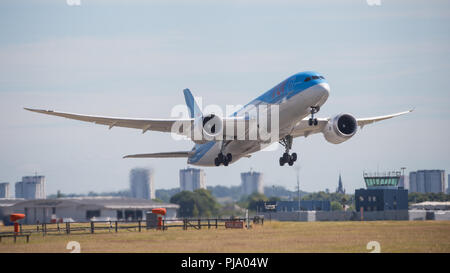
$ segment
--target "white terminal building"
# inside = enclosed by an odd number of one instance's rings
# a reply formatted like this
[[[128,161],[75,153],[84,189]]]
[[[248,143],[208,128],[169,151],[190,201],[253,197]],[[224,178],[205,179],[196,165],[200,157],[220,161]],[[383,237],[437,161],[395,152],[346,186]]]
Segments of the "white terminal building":
[[[445,170],[419,170],[415,172],[410,172],[409,177],[409,192],[428,193],[435,193],[446,192],[445,175]]]
[[[193,168],[187,168],[185,169],[181,169],[179,173],[180,179],[180,191],[193,191],[197,189],[206,189],[206,175],[204,171],[205,170]]]
[[[136,198],[146,199],[148,200],[155,199],[155,190],[154,185],[153,172],[151,169],[141,168],[135,168],[130,171],[130,187],[131,197]]]
[[[40,176],[34,175],[36,176],[26,176],[22,177],[22,181],[15,183],[15,198],[34,199],[46,199],[45,186],[45,176]]]
[[[0,198],[10,198],[10,184],[6,182],[2,183],[0,183]]]
[[[111,197],[82,197],[28,200],[5,200],[0,200],[0,216],[3,216],[3,221],[8,221],[8,215],[12,213],[22,213],[26,215],[25,219],[21,220],[23,224],[49,223],[59,221],[65,222],[106,221],[114,221],[119,220],[123,221],[134,220],[144,220],[146,217],[146,212],[150,211],[155,208],[166,208],[167,213],[165,217],[168,219],[176,218],[176,212],[180,205],[174,204],[157,202],[145,199],[118,197]]]
[[[264,194],[263,178],[263,174],[259,172],[249,171],[251,172],[247,172],[241,173],[241,186],[243,194],[248,195],[252,195],[250,194],[257,193]]]

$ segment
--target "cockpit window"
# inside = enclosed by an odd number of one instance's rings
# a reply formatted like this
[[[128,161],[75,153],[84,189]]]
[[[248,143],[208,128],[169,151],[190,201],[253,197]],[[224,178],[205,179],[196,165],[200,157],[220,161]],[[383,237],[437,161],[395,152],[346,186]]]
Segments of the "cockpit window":
[[[318,76],[322,79],[326,79],[322,76]]]
[[[312,76],[312,79],[319,79],[319,77],[317,76]]]
[[[312,78],[308,77],[306,78],[305,78],[304,82],[307,82],[311,80],[311,79]]]

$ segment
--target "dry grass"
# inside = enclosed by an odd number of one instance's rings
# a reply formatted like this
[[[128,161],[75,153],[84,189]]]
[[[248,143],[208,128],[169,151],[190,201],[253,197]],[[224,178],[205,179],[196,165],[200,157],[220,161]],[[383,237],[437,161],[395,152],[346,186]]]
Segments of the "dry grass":
[[[273,221],[249,230],[227,230],[223,228],[215,229],[189,230],[185,231],[180,228],[174,228],[163,232],[154,230],[140,232],[122,230],[117,233],[105,231],[93,235],[89,234],[53,235],[43,236],[39,234],[32,235],[28,244],[21,237],[15,245],[11,238],[4,238],[0,244],[0,252],[70,252],[66,248],[68,241],[78,241],[81,245],[81,252],[369,252],[366,248],[368,241],[377,241],[381,244],[381,252],[450,252],[450,221],[387,221],[365,222],[277,222]],[[0,227],[0,231],[9,230],[13,227]]]

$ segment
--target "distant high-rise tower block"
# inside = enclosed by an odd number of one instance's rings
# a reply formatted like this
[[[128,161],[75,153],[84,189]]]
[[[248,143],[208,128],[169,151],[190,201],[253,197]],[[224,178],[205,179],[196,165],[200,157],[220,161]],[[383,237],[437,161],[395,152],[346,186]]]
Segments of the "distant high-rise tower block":
[[[398,187],[403,187],[405,189],[409,189],[410,184],[409,180],[409,176],[407,175],[402,175],[400,178],[399,182]]]
[[[15,187],[15,197],[17,198],[32,199],[44,199],[46,198],[45,189],[45,176],[39,176],[35,175],[37,176],[26,176],[22,177],[22,181],[18,182],[16,182]]]
[[[450,194],[450,173],[448,176],[447,184],[448,182],[447,190],[447,194]]]
[[[153,174],[152,170],[144,168],[135,168],[130,171],[130,191],[133,198],[151,199],[155,199],[155,192],[153,178]]]
[[[179,173],[180,177],[180,190],[183,191],[193,191],[197,189],[206,189],[206,176],[204,172],[204,170],[200,169],[191,168],[187,168],[185,169],[181,169]]]
[[[409,192],[430,193],[437,193],[441,192],[445,193],[445,170],[419,170],[416,172],[410,172],[409,179]]]
[[[251,171],[249,172],[241,173],[241,185],[242,191],[244,195],[250,195],[254,193],[257,193],[264,194],[263,180],[263,176],[262,173],[258,172]]]
[[[8,183],[0,183],[0,198],[10,198],[10,184]]]
[[[345,194],[345,189],[344,189],[341,177],[341,174],[339,174],[338,188],[336,189],[336,193]]]

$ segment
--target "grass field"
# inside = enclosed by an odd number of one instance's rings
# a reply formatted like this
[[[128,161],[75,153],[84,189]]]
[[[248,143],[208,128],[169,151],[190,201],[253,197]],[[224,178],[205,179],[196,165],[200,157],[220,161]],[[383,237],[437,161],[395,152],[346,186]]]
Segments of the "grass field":
[[[23,238],[19,238],[15,244],[12,238],[4,238],[0,244],[0,252],[71,252],[65,248],[69,241],[76,241],[80,243],[82,252],[370,252],[366,248],[368,242],[373,241],[380,242],[381,252],[450,252],[450,221],[385,221],[363,222],[267,222],[262,226],[256,225],[250,230],[234,230],[222,228],[217,229],[185,230],[175,228],[164,231],[151,230],[142,232],[122,230],[117,233],[105,231],[95,234],[47,235],[33,234],[28,245]],[[0,231],[11,231],[13,227],[6,227],[1,226]]]

